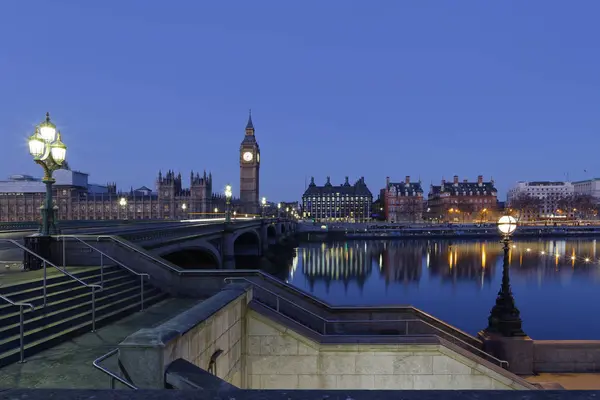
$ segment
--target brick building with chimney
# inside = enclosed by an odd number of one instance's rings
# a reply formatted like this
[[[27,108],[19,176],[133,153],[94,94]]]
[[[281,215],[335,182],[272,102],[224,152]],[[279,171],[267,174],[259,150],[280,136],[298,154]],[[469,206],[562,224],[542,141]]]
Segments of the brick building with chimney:
[[[497,206],[497,191],[494,185],[494,179],[484,183],[483,175],[479,175],[476,182],[470,182],[466,179],[459,183],[459,177],[455,175],[452,182],[446,182],[444,179],[439,186],[431,185],[427,205],[430,210],[429,214],[434,219],[445,222],[465,222],[488,221],[491,216],[495,211]]]
[[[385,218],[386,221],[391,223],[406,222],[420,222],[423,217],[423,189],[420,181],[414,182],[410,182],[410,176],[406,176],[404,181],[397,183],[391,182],[389,177],[386,177],[386,186],[381,191],[380,197],[383,203]]]

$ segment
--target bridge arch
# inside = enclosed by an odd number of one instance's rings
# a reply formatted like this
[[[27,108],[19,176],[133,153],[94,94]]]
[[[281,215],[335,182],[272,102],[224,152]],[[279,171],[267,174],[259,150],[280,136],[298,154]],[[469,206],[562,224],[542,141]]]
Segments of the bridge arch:
[[[232,237],[235,257],[235,265],[237,269],[260,269],[261,243],[261,238],[259,233],[254,229],[249,229],[238,232],[233,238]]]
[[[220,253],[215,247],[208,243],[190,243],[189,245],[181,246],[183,245],[167,246],[160,249],[159,256],[183,269],[218,269],[222,267],[222,259]]]

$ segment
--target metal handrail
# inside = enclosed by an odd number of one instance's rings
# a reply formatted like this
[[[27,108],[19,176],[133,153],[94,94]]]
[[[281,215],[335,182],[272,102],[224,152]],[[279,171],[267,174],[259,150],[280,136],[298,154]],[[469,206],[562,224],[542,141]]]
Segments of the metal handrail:
[[[445,332],[437,327],[425,321],[417,319],[406,319],[394,320],[390,319],[372,320],[331,320],[323,317],[299,305],[295,302],[280,295],[246,278],[240,277],[229,277],[224,279],[226,283],[236,280],[241,280],[249,283],[275,296],[276,300],[276,305],[275,312],[288,317],[280,311],[280,299],[281,299],[306,313],[310,314],[323,322],[323,335],[334,336],[344,336],[342,335],[333,335],[327,333],[327,324],[337,324],[366,323],[371,324],[380,323],[400,322],[406,324],[405,332],[405,336],[432,336],[419,334],[413,335],[408,335],[408,322],[420,323],[432,328],[436,331],[449,336],[453,339],[458,341],[477,353],[482,354],[481,358],[488,358],[493,360],[498,363],[501,367],[508,366],[508,362],[497,358],[449,333]],[[306,328],[311,330],[316,333],[320,333],[313,329],[303,324]],[[373,336],[371,335],[359,335],[362,336]],[[440,335],[433,335],[439,338]],[[261,302],[261,304],[266,305],[265,303]]]
[[[34,312],[35,308],[31,303],[15,302],[11,300],[6,296],[0,295],[0,299],[4,300],[10,304],[14,306],[19,306],[19,311],[20,323],[19,321],[20,329],[20,363],[25,363],[24,350],[24,314],[23,307],[29,307]]]
[[[129,249],[134,251],[143,256],[153,261],[162,265],[170,270],[179,274],[183,273],[186,270],[179,269],[172,266],[163,261],[158,259],[147,253],[139,249],[125,241],[114,236],[110,235],[101,235],[96,237],[98,242],[101,239],[108,239],[113,241]]]
[[[96,319],[95,316],[96,310],[95,303],[96,297],[95,292],[96,288],[103,289],[102,285],[93,284],[89,284],[76,277],[65,270],[55,265],[51,262],[14,240],[10,239],[0,239],[0,242],[6,242],[11,243],[26,252],[41,260],[43,263],[43,308],[45,308],[47,304],[47,265],[51,266],[78,282],[84,286],[92,289],[92,332],[95,332]]]
[[[61,235],[58,237],[62,238],[63,263],[63,267],[65,267],[66,254],[65,241],[66,238],[71,238],[77,240],[96,252],[100,253],[101,284],[104,285],[104,276],[103,272],[104,268],[104,256],[118,265],[124,268],[135,275],[140,277],[140,286],[141,308],[142,312],[144,309],[144,277],[150,278],[150,275],[146,273],[142,273],[135,271],[109,255],[95,247],[86,242],[77,236],[73,235]]]
[[[301,296],[308,298],[313,302],[327,309],[335,310],[339,308],[323,301],[307,292],[291,285],[282,282],[273,276],[261,270],[237,270],[236,273],[251,273],[269,282],[280,286],[284,286],[285,290],[293,292]],[[109,239],[133,251],[154,262],[159,264],[180,275],[193,274],[198,272],[207,273],[212,271],[210,270],[186,269],[178,269],[144,251],[137,248],[126,241],[117,237],[108,235],[97,236],[98,240],[102,238]],[[405,308],[418,313],[431,319],[444,326],[465,336],[473,337],[457,328],[453,327],[433,316],[423,311],[407,305]],[[393,310],[399,308],[395,306],[379,306],[375,307],[353,306],[344,306],[343,309],[367,309],[371,308],[379,310],[386,309]],[[217,270],[221,272],[224,270]]]
[[[108,375],[109,375],[110,379],[110,388],[115,390],[115,380],[116,380],[128,387],[134,390],[138,390],[138,388],[131,383],[124,379],[119,376],[108,369],[99,364],[114,355],[119,353],[119,348],[112,350],[108,353],[100,357],[93,361],[93,366],[97,369],[103,372]]]

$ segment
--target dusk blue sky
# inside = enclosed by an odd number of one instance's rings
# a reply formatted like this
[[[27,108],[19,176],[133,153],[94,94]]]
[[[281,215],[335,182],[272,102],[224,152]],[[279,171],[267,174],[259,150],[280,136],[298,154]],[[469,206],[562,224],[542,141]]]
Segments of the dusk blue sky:
[[[17,172],[41,176],[41,169],[30,160],[24,140],[48,110],[63,133],[71,168],[90,173],[90,182],[116,181],[120,188],[154,186],[158,169],[181,171],[187,185],[190,170],[212,170],[217,191],[230,181],[237,196],[239,188],[239,148],[250,107],[261,152],[261,196],[276,200],[298,200],[310,175],[322,184],[328,174],[334,183],[341,183],[347,174],[353,182],[362,175],[375,195],[384,184],[386,175],[399,182],[405,175],[420,176],[425,187],[456,175],[474,180],[478,174],[494,178],[501,195],[517,180],[573,180],[600,176],[600,1],[445,1],[371,0],[235,1],[69,0],[5,0],[0,3],[0,128],[1,138],[0,178]]]

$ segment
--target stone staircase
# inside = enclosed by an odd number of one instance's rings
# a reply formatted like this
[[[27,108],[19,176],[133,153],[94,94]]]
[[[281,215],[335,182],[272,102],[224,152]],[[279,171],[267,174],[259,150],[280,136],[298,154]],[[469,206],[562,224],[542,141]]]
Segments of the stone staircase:
[[[0,294],[14,302],[31,303],[36,309],[32,311],[25,306],[24,311],[24,353],[27,357],[92,330],[92,297],[91,290],[68,276],[61,274],[47,277],[47,305],[43,308],[43,281],[39,279],[0,287]],[[140,278],[117,266],[104,266],[103,290],[96,289],[95,311],[96,329],[140,310],[141,297],[140,293],[141,287]],[[20,361],[20,318],[19,307],[7,303],[0,299],[0,367]],[[168,295],[144,282],[144,309],[166,298]],[[69,269],[70,273],[88,284],[100,284],[101,280],[100,268],[87,268],[83,271],[73,274],[73,269]]]

